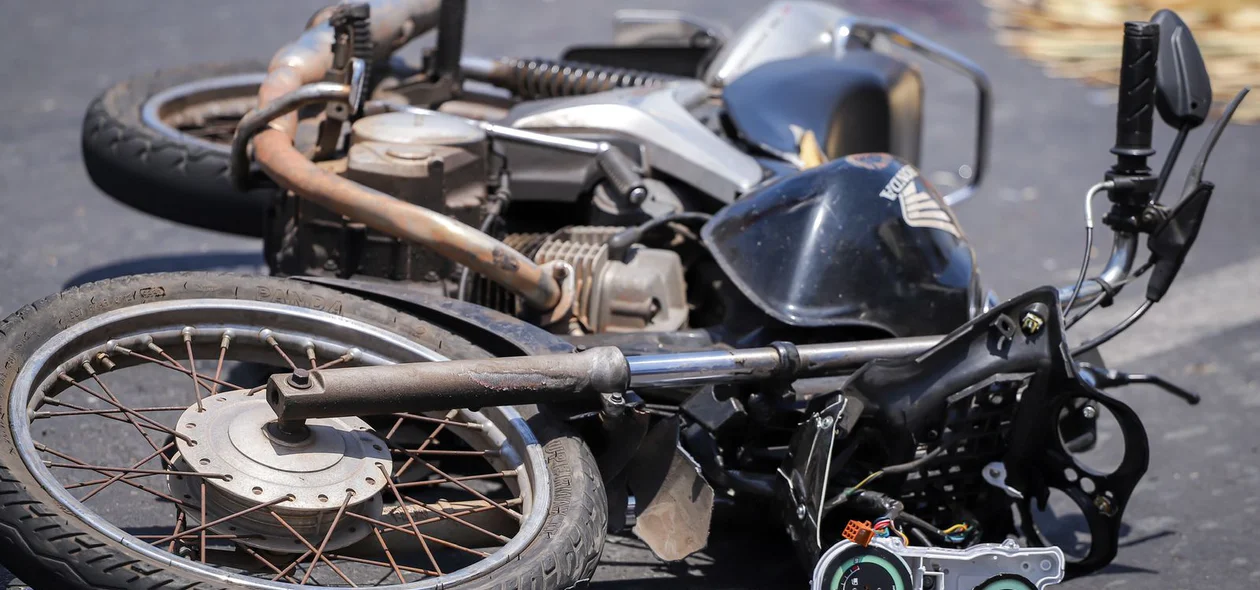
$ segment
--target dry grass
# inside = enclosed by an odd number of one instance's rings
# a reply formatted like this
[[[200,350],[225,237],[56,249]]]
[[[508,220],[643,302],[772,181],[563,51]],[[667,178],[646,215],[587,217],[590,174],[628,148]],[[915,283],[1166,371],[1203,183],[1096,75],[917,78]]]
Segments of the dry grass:
[[[996,29],[999,44],[1043,65],[1050,76],[1079,79],[1095,84],[1116,84],[1120,59],[1123,21],[1146,20],[1159,8],[1169,8],[1177,12],[1190,27],[1203,53],[1212,80],[1215,104],[1220,108],[1243,87],[1260,83],[1260,0],[984,0],[990,11],[990,24]],[[1234,121],[1260,122],[1260,101],[1243,102]]]

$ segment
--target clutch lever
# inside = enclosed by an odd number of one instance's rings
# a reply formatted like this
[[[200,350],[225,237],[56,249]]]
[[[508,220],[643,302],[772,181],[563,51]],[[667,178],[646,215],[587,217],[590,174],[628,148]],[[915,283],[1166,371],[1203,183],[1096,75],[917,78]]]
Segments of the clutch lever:
[[[1154,385],[1177,397],[1182,399],[1191,405],[1198,405],[1202,399],[1200,395],[1187,390],[1160,377],[1152,374],[1130,373],[1098,367],[1083,362],[1079,364],[1079,373],[1097,389],[1106,389],[1133,384],[1147,384]]]

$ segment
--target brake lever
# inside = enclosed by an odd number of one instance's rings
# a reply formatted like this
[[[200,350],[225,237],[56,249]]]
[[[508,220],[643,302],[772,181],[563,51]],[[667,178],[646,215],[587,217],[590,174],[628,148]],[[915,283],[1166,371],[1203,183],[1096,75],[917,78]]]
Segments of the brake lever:
[[[1083,362],[1078,364],[1080,372],[1091,381],[1092,385],[1099,389],[1106,389],[1133,384],[1147,384],[1154,385],[1177,397],[1182,399],[1191,405],[1198,405],[1202,399],[1200,395],[1187,390],[1160,377],[1152,374],[1130,373],[1098,367]]]

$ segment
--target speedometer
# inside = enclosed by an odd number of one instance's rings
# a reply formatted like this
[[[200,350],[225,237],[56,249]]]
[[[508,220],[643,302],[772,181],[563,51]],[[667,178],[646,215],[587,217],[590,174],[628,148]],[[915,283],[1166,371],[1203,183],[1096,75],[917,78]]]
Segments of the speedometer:
[[[866,547],[852,545],[837,559],[832,560],[825,575],[830,581],[826,587],[830,590],[913,590],[910,572],[903,560],[885,549],[874,545]]]

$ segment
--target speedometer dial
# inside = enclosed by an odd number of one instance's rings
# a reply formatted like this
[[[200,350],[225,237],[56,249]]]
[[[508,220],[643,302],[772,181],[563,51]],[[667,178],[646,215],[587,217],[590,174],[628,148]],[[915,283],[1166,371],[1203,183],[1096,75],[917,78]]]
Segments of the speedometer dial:
[[[912,590],[910,574],[903,562],[894,555],[878,547],[860,547],[854,546],[851,551],[840,557],[838,566],[831,573],[829,590]]]

